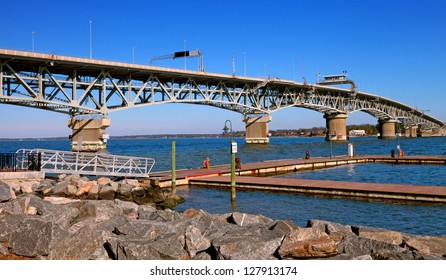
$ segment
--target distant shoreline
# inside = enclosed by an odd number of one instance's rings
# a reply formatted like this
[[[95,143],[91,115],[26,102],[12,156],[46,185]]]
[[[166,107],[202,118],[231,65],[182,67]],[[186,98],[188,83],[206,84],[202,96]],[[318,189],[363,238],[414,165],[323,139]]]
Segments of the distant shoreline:
[[[228,136],[224,136],[217,134],[178,134],[174,135],[170,134],[164,135],[136,135],[114,136],[110,137],[111,140],[130,139],[167,139],[190,138],[190,139],[197,138],[229,138]],[[68,137],[37,137],[35,138],[0,138],[0,142],[17,141],[48,141],[69,140]],[[312,137],[316,138],[325,137],[325,135],[310,135],[294,136],[296,135],[290,136],[278,136],[274,135],[269,138],[308,138]],[[375,135],[366,135],[364,136],[350,136],[350,138],[377,137]],[[234,135],[234,138],[240,138],[245,136],[238,135]]]

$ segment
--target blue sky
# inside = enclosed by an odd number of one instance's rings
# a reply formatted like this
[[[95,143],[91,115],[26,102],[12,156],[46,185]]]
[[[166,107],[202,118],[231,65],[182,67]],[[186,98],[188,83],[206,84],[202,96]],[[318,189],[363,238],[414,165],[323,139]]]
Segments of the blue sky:
[[[0,48],[32,51],[32,31],[35,51],[88,58],[90,54],[90,19],[92,23],[93,58],[113,61],[132,62],[132,48],[135,63],[147,64],[150,58],[183,50],[199,50],[203,53],[204,67],[207,72],[231,74],[233,55],[237,74],[258,77],[268,76],[301,81],[303,76],[313,84],[319,71],[323,75],[337,74],[346,69],[361,91],[380,95],[418,108],[439,119],[446,120],[446,91],[444,85],[446,70],[446,1],[436,0],[414,1],[360,1],[356,0],[332,1],[262,1],[140,1],[130,0],[117,3],[113,1],[47,1],[41,2],[22,0],[19,7],[15,1],[2,1],[0,22]],[[145,107],[133,110],[125,110],[111,114],[111,127],[106,131],[111,135],[120,135],[174,133],[220,133],[226,119],[231,119],[234,130],[245,130],[240,114],[211,107],[172,104]],[[34,109],[0,104],[0,137],[33,137],[66,136],[71,133],[67,126],[68,116]],[[273,114],[269,129],[293,129],[326,125],[322,114],[301,108],[289,108]],[[351,113],[346,124],[376,123],[375,119],[364,112]],[[154,65],[184,69],[184,59],[158,61]],[[192,57],[185,62],[188,70],[198,70],[198,59]]]

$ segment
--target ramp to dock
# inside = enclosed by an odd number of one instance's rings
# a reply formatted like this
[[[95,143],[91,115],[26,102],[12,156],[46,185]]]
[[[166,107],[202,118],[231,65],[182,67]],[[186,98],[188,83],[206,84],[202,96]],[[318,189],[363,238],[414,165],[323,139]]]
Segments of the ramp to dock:
[[[16,152],[18,160],[17,159],[18,168],[25,170],[30,169],[29,164],[39,165],[39,170],[47,173],[64,174],[72,174],[74,173],[84,175],[104,176],[117,177],[138,177],[147,178],[155,163],[155,159],[151,158],[133,157],[100,153],[73,152],[42,149],[21,149]]]

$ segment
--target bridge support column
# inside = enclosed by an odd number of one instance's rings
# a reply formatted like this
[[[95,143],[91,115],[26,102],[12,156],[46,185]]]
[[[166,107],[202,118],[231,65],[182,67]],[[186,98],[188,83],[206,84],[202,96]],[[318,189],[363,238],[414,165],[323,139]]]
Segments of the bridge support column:
[[[405,132],[405,136],[408,138],[416,138],[417,136],[417,134],[418,126],[408,126],[407,128],[406,126]]]
[[[379,122],[381,125],[381,129],[379,138],[382,139],[396,139],[396,132],[395,125],[397,121],[393,119],[387,119],[383,120],[379,120]]]
[[[245,139],[247,144],[269,144],[269,137],[268,122],[270,122],[272,118],[269,116],[262,115],[260,116],[243,116],[243,120],[246,126],[246,135]]]
[[[108,138],[108,136],[105,132],[105,129],[110,126],[110,119],[107,117],[101,117],[103,118],[91,119],[77,119],[73,118],[69,120],[68,127],[72,129],[72,134],[70,135],[72,151],[89,152],[94,152],[105,151]]]
[[[326,120],[326,135],[325,140],[328,141],[346,141],[347,137],[346,120],[348,116],[347,114],[325,114],[324,117]]]

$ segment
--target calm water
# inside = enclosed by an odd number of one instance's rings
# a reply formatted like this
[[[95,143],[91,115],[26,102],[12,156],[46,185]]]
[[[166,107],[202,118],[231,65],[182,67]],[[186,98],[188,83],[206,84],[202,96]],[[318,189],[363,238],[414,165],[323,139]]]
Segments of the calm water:
[[[314,197],[302,195],[265,192],[238,192],[235,209],[231,206],[229,192],[221,189],[206,189],[193,187],[178,191],[187,201],[176,207],[176,211],[183,211],[189,208],[200,208],[212,213],[225,213],[235,211],[264,215],[274,219],[289,219],[304,227],[308,219],[322,219],[350,225],[362,225],[392,229],[409,233],[428,235],[446,235],[446,205],[435,205],[419,203],[407,203],[383,201],[369,201],[346,198]],[[400,165],[378,164],[358,164],[319,170],[300,172],[284,175],[300,178],[391,183],[446,186],[446,165]],[[331,149],[334,156],[347,154],[347,143],[332,143],[326,142],[321,138],[272,138],[269,145],[260,146],[244,145],[244,139],[235,139],[238,143],[238,155],[243,162],[250,162],[304,157],[306,149],[310,151],[312,156],[329,156]],[[201,138],[199,139],[176,139],[177,169],[186,169],[200,167],[203,159],[208,156],[211,158],[211,165],[228,164],[229,160],[229,138]],[[397,140],[380,140],[373,138],[357,138],[351,139],[356,154],[387,154],[399,144],[407,155],[446,155],[446,138],[442,137],[429,138],[403,139]],[[153,171],[171,170],[171,139],[125,139],[113,140],[108,143],[108,151],[113,154],[152,157],[157,161]],[[53,140],[49,141],[0,141],[0,152],[14,152],[20,148],[39,148],[63,150],[70,150],[70,141]]]

